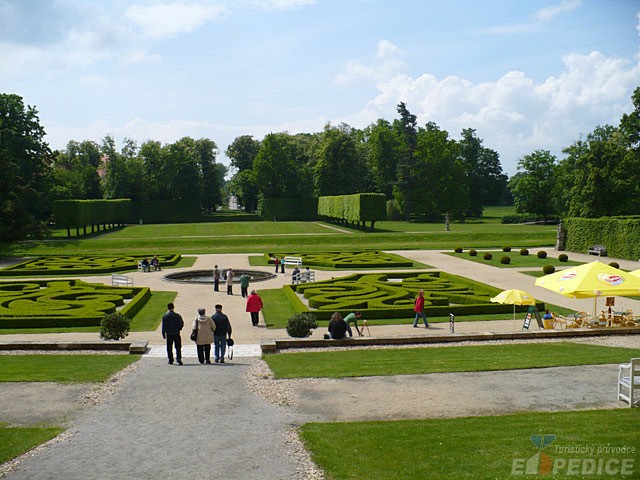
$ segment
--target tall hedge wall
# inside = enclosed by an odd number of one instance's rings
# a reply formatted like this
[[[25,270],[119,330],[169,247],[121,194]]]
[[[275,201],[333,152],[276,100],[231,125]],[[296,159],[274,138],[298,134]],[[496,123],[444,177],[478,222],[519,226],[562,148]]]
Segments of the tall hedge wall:
[[[596,244],[606,246],[608,255],[614,257],[632,260],[640,260],[640,216],[632,217],[573,218],[564,219],[563,224],[566,234],[566,250],[586,253],[589,247]]]
[[[372,230],[376,221],[386,219],[386,198],[384,194],[372,193],[359,193],[361,194],[330,196],[323,196],[318,198],[318,215],[322,217],[326,217],[340,221],[361,224],[359,223],[370,222]]]
[[[258,211],[259,215],[267,220],[287,221],[317,220],[318,198],[314,197],[312,198],[264,198],[259,200]]]
[[[198,200],[161,200],[153,201],[137,202],[133,203],[133,222],[138,223],[140,219],[145,223],[157,224],[160,223],[185,223],[198,222],[202,219],[200,204]]]
[[[60,200],[54,202],[54,216],[57,227],[69,229],[74,228],[85,228],[88,226],[121,224],[130,223],[132,216],[132,204],[130,199],[116,199],[112,200]]]

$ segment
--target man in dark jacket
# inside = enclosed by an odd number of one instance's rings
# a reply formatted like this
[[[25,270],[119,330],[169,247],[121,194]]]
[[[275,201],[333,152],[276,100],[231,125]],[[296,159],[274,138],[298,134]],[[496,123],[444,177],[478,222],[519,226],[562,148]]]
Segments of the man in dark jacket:
[[[232,328],[228,317],[222,311],[222,305],[218,304],[215,307],[216,313],[211,317],[216,326],[214,336],[214,361],[217,363],[225,363],[224,358],[226,350],[226,345],[227,337],[231,339]]]
[[[167,307],[168,311],[162,316],[162,335],[166,340],[168,361],[169,365],[174,363],[173,350],[173,345],[175,345],[177,363],[183,366],[181,351],[181,339],[180,332],[184,325],[181,315],[175,312],[173,303],[168,303]]]

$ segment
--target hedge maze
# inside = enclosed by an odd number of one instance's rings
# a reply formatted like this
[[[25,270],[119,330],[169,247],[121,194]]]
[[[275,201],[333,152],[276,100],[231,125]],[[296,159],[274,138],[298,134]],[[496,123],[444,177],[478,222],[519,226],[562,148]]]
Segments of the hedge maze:
[[[268,253],[264,255],[268,262],[274,256],[281,258],[288,255],[302,257],[304,266],[326,267],[342,269],[389,268],[399,268],[414,267],[413,261],[400,256],[379,251],[362,251],[360,252],[343,252],[299,253]]]
[[[367,319],[382,319],[414,316],[413,303],[420,289],[425,290],[425,311],[428,316],[465,315],[489,313],[510,313],[514,306],[491,303],[489,299],[501,291],[489,286],[440,271],[417,273],[354,274],[347,277],[312,283],[293,285],[283,287],[288,298],[293,302],[299,312],[308,309],[296,294],[302,294],[307,300],[310,308],[319,320],[327,320],[334,311],[345,313],[359,309]]]
[[[83,282],[79,280],[31,280],[27,281],[0,282],[0,328],[43,328],[54,327],[99,326],[104,314],[119,311],[131,318],[141,309],[150,296],[150,289],[146,287],[114,287]]]
[[[78,256],[50,256],[34,258],[5,268],[0,270],[0,276],[26,276],[49,275],[95,275],[126,271],[137,270],[138,261],[146,256],[110,256],[88,255],[80,255]],[[181,255],[168,254],[170,255],[158,255],[161,267],[174,265],[179,262]],[[146,255],[150,260],[154,255]]]

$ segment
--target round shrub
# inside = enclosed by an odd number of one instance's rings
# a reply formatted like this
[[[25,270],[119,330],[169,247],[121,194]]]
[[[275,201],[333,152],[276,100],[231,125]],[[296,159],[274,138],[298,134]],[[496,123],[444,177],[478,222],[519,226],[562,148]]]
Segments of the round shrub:
[[[475,249],[471,249],[470,251],[469,249],[469,255],[471,256],[475,256],[473,257],[477,256],[477,251]]]
[[[537,253],[537,257],[540,259],[544,259],[547,258],[547,252],[545,251],[538,251]]]
[[[609,266],[616,268],[619,268],[619,264],[618,263],[614,261],[615,262],[611,262],[610,261]]]
[[[520,252],[519,252],[521,256],[528,256],[529,254],[529,253],[528,249],[524,248],[520,249]]]
[[[568,260],[568,255],[564,254],[560,254],[558,257],[558,260],[561,262],[567,262]]]
[[[483,259],[486,260],[492,260],[492,254],[487,252],[485,254],[484,252]]]
[[[315,315],[309,312],[300,312],[293,315],[288,319],[286,329],[289,336],[297,338],[306,338],[311,334],[311,330],[318,327]]]
[[[105,314],[105,315],[101,321],[100,338],[106,340],[119,340],[124,338],[128,335],[130,328],[130,319],[121,313],[119,312]]]
[[[456,247],[454,251],[456,252],[454,253],[461,253],[463,252],[463,248],[461,247]]]
[[[502,251],[505,252],[509,252],[511,251],[511,247],[507,246],[503,246],[505,247],[502,247]]]
[[[555,267],[552,265],[548,264],[543,267],[543,272],[548,275],[549,274],[551,274],[555,272]]]
[[[502,256],[500,259],[500,263],[505,265],[510,263],[511,260],[509,256]]]

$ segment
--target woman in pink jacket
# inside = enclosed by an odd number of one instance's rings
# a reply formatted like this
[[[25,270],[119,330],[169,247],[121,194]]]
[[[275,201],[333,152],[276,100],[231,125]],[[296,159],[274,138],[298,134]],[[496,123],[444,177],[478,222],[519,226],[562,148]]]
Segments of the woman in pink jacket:
[[[424,301],[425,303],[424,295],[424,291],[421,289],[419,292],[418,296],[415,301],[414,306],[415,317],[414,320],[413,327],[416,328],[420,317],[423,321],[426,328],[430,327],[429,326],[424,309]]]
[[[257,294],[255,290],[251,290],[251,292],[247,299],[246,306],[246,312],[250,312],[252,324],[257,327],[259,322],[259,312],[263,307],[263,303],[261,297]]]

